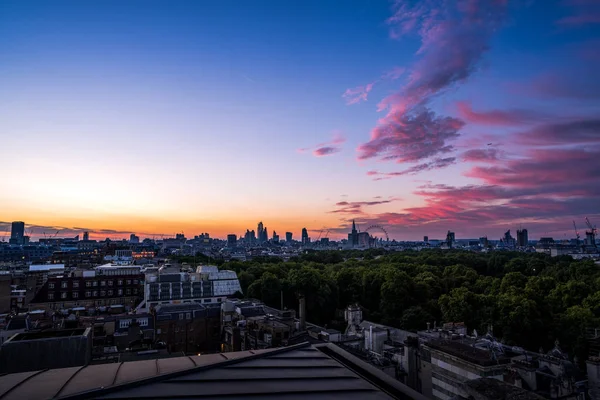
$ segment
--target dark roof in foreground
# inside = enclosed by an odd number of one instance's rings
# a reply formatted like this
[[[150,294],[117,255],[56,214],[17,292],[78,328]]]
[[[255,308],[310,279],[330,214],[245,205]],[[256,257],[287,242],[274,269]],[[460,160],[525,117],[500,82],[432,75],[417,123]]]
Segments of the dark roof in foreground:
[[[316,399],[409,399],[425,400],[423,396],[371,366],[331,344],[316,346],[304,343],[298,345],[281,348],[174,358],[96,365],[10,374],[0,377],[0,396],[2,400],[25,399],[173,399],[179,398],[198,399],[243,399],[247,398],[297,400]]]

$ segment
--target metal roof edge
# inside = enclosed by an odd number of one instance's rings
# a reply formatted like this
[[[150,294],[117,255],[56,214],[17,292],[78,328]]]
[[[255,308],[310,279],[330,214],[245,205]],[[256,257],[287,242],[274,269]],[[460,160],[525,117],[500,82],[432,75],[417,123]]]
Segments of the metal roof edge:
[[[395,398],[403,399],[428,400],[428,398],[406,385],[394,379],[373,366],[344,350],[335,344],[328,343],[322,344],[315,344],[314,347],[329,356],[357,374],[362,378],[369,382],[384,392]],[[392,393],[383,386],[391,387],[395,393]]]
[[[192,367],[187,369],[152,376],[107,387],[103,387],[89,390],[65,396],[57,397],[52,397],[53,400],[80,400],[93,398],[122,390],[170,379],[193,373],[220,367],[232,365],[242,362],[263,358],[271,355],[275,355],[312,346],[308,341],[294,345],[280,348],[276,348],[271,351],[254,354],[239,358],[225,359],[223,361],[211,364]]]

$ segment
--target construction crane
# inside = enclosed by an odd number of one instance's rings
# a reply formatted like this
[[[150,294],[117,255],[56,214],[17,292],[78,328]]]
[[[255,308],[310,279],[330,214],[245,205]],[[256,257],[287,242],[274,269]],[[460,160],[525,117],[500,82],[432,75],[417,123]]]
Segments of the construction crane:
[[[591,223],[587,217],[585,218],[586,224],[592,233],[596,234],[597,230],[597,228],[591,224]]]
[[[324,230],[323,228],[319,233],[319,234],[316,240],[317,242],[319,241]]]
[[[591,223],[587,217],[585,219],[587,227],[589,228],[589,231],[586,231],[586,242],[585,244],[590,246],[594,246],[596,245],[595,241],[597,232],[597,228],[591,224]]]
[[[578,245],[579,245],[580,235],[577,229],[575,221],[573,219],[573,226],[576,234],[577,244]]]

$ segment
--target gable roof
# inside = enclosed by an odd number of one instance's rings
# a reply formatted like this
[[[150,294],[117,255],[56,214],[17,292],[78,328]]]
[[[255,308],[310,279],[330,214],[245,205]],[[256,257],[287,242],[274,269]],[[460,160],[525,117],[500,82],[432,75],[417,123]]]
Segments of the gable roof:
[[[421,400],[422,396],[379,371],[365,379],[365,370],[373,374],[368,365],[361,368],[352,368],[339,360],[344,351],[332,345],[325,345],[329,351],[321,350],[307,343],[297,345],[281,348],[249,351],[97,365],[12,374],[0,377],[0,396],[3,400],[26,399],[168,399],[179,398],[216,399],[266,398],[281,399],[374,399],[415,398]]]

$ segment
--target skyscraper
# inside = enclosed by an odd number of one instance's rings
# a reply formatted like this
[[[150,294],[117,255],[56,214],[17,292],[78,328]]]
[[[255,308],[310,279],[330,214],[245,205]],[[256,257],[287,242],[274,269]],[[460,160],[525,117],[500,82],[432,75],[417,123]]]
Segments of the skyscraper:
[[[291,243],[293,239],[293,235],[292,232],[286,232],[286,241],[287,243]]]
[[[268,240],[268,230],[266,226],[265,225],[263,232],[262,242],[268,242],[269,238]]]
[[[528,245],[528,233],[527,229],[520,229],[522,230],[517,230],[517,246],[520,247],[527,247]]]
[[[19,245],[23,244],[23,242],[25,234],[25,226],[24,222],[20,221],[13,221],[11,227],[11,233],[10,242],[14,244],[19,244]]]
[[[263,230],[264,230],[262,221],[258,223],[256,235],[257,235],[258,242],[261,243],[263,240]]]
[[[237,240],[237,236],[234,234],[228,234],[227,237],[227,246],[230,248],[232,248],[236,246]]]
[[[454,245],[455,241],[455,233],[450,231],[447,232],[446,242],[449,248],[450,246],[450,248]]]
[[[88,241],[89,239],[89,232],[84,232],[83,235],[83,241]]]
[[[353,220],[352,226],[352,230],[348,235],[348,244],[354,247],[354,246],[358,246],[359,243],[358,232],[356,228],[355,221]]]
[[[279,235],[277,235],[276,231],[273,231],[272,241],[275,243],[278,243],[279,241]]]
[[[302,230],[302,244],[307,244],[309,243],[309,239],[308,235],[307,230],[308,229],[304,228]]]

